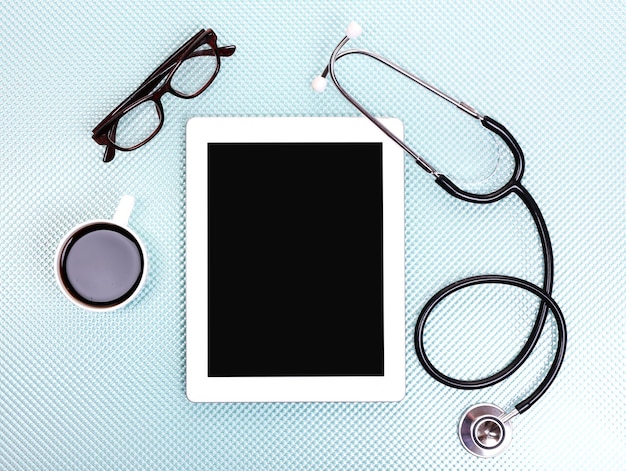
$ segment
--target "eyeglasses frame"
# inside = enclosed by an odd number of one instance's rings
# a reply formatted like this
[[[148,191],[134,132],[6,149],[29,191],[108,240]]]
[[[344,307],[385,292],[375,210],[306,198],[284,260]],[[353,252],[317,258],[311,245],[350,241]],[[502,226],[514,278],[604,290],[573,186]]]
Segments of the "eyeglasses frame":
[[[121,103],[94,128],[92,137],[98,144],[107,146],[103,159],[104,163],[112,161],[115,155],[115,150],[126,151],[132,151],[144,145],[157,135],[164,123],[164,110],[160,98],[167,93],[185,99],[191,99],[197,97],[209,87],[219,72],[221,64],[220,57],[228,57],[234,54],[236,47],[233,45],[218,47],[216,33],[211,29],[205,29],[198,32],[169,57],[129,96]],[[154,101],[159,119],[159,124],[148,137],[133,146],[125,147],[115,143],[116,132],[119,121],[126,113],[148,101]],[[215,69],[209,80],[198,90],[191,94],[184,94],[172,87],[171,80],[182,64],[190,58],[207,55],[214,55],[216,59]],[[204,44],[208,45],[211,49],[196,49]],[[153,88],[162,83],[159,87]]]

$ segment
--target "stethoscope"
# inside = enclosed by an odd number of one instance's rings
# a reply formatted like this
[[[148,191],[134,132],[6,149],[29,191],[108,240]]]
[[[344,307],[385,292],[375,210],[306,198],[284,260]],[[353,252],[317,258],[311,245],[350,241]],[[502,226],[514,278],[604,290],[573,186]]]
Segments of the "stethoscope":
[[[509,446],[512,436],[511,419],[525,412],[543,396],[555,379],[564,359],[567,335],[564,317],[558,305],[551,296],[553,281],[553,257],[550,239],[545,221],[534,199],[521,183],[524,170],[524,158],[522,149],[508,130],[490,117],[481,115],[472,107],[451,97],[385,58],[373,52],[357,49],[341,50],[350,39],[354,39],[362,33],[362,28],[353,21],[347,28],[346,35],[335,48],[323,73],[313,80],[312,87],[320,93],[326,88],[328,73],[340,93],[366,117],[409,154],[420,167],[435,177],[435,182],[451,195],[464,201],[483,204],[496,202],[511,194],[516,194],[529,210],[537,229],[543,252],[544,271],[543,288],[522,279],[503,275],[480,275],[459,280],[441,289],[426,303],[418,317],[415,328],[414,339],[416,354],[424,369],[436,380],[450,387],[461,389],[478,389],[491,386],[511,376],[527,360],[540,338],[549,309],[554,316],[558,333],[558,343],[554,359],[546,376],[534,392],[508,412],[495,405],[484,403],[472,406],[462,415],[458,430],[461,441],[466,450],[479,457],[491,457],[500,454]],[[511,151],[514,159],[514,169],[510,180],[499,189],[485,194],[477,194],[462,190],[445,175],[440,173],[389,130],[348,93],[338,82],[334,69],[335,61],[350,54],[361,54],[372,58],[396,71],[452,104],[479,121],[485,128],[499,136]],[[431,312],[444,299],[459,290],[481,284],[499,284],[510,285],[530,292],[541,300],[534,325],[526,342],[515,358],[503,369],[485,378],[474,380],[461,380],[445,375],[432,364],[425,351],[423,338],[425,326]]]

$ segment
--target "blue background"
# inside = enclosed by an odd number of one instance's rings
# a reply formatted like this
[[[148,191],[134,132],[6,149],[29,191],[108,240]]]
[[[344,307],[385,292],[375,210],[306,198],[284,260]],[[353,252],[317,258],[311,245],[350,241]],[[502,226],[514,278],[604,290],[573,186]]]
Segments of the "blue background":
[[[621,2],[532,2],[336,1],[90,2],[11,0],[0,5],[0,469],[621,469],[626,461],[624,306],[626,297],[624,219],[626,6]],[[460,445],[455,428],[464,409],[478,402],[493,402],[508,410],[539,385],[556,349],[554,321],[549,321],[534,354],[517,374],[492,388],[459,392],[438,384],[423,371],[413,352],[413,330],[419,310],[434,292],[458,278],[483,273],[506,273],[541,284],[542,266],[539,243],[530,216],[515,196],[490,206],[476,206],[450,198],[408,156],[406,160],[406,310],[407,394],[400,403],[260,404],[192,404],[185,398],[185,124],[192,116],[357,116],[356,112],[331,84],[323,96],[311,91],[310,81],[321,72],[351,19],[363,25],[364,34],[348,45],[374,50],[508,127],[524,150],[527,161],[524,182],[542,209],[552,237],[555,261],[554,296],[565,314],[570,337],[565,363],[551,390],[527,413],[513,420],[515,437],[508,452],[488,461],[470,456]],[[436,168],[469,187],[490,188],[511,168],[506,149],[474,120],[400,76],[366,58],[349,57],[336,66],[343,83],[376,115],[399,117],[404,123],[407,142]],[[115,313],[94,314],[71,305],[56,286],[52,263],[57,243],[70,228],[87,219],[110,217],[125,192],[138,200],[130,222],[146,243],[152,264],[147,284],[136,302]],[[444,372],[464,378],[477,378],[503,367],[521,347],[533,321],[538,301],[516,289],[489,287],[457,295],[445,303],[429,322],[425,340],[430,357]],[[220,45],[235,44],[238,52],[223,60],[221,73],[207,92],[193,100],[164,97],[165,125],[157,137],[137,151],[118,154],[111,164],[101,163],[103,149],[91,140],[91,129],[187,38],[206,27],[215,29]]]

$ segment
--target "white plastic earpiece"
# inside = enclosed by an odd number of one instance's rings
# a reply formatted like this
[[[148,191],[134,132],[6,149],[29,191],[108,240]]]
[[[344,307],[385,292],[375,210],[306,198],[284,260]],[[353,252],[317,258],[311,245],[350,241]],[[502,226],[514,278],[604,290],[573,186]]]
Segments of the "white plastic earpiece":
[[[361,35],[363,31],[362,27],[357,23],[355,21],[351,21],[353,22],[350,22],[346,30],[346,36],[350,39],[354,39]]]
[[[312,81],[311,85],[313,89],[314,90],[319,93],[320,93],[324,92],[327,86],[327,79],[321,76],[318,76]]]

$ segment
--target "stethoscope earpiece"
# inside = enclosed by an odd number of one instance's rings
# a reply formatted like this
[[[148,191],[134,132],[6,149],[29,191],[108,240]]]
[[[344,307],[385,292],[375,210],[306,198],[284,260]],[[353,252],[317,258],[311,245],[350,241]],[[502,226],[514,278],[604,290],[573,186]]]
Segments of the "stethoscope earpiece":
[[[356,22],[352,20],[347,27],[346,32],[346,36],[350,39],[354,39],[361,35],[363,31],[362,27]]]
[[[502,453],[509,447],[512,437],[512,431],[511,418],[517,415],[517,409],[507,415],[500,407],[490,404],[478,404],[468,409],[464,414],[459,425],[459,437],[464,448],[475,456],[487,458],[496,456]]]
[[[346,37],[349,39],[354,39],[361,35],[363,31],[362,27],[356,22],[352,20],[348,25],[346,29]],[[314,91],[321,93],[325,91],[328,82],[324,75],[326,74],[315,77],[311,84]]]
[[[321,76],[318,76],[312,81],[311,85],[314,91],[321,93],[325,91],[328,82],[327,79]]]

